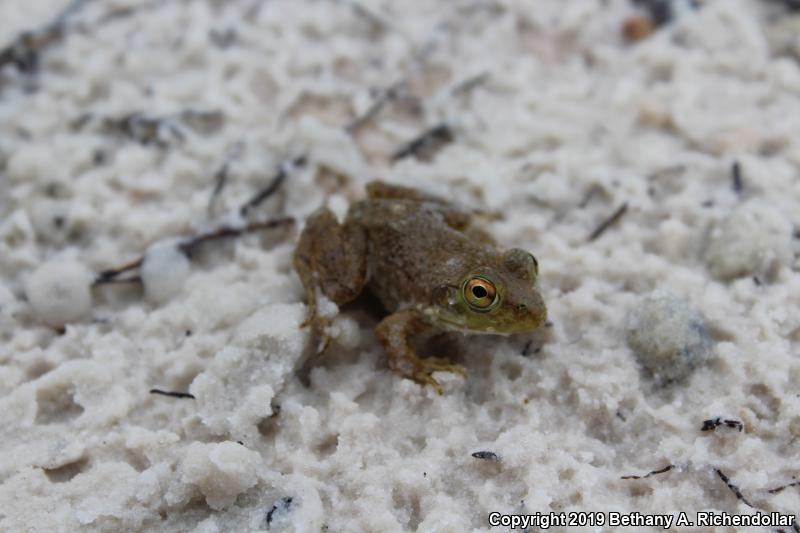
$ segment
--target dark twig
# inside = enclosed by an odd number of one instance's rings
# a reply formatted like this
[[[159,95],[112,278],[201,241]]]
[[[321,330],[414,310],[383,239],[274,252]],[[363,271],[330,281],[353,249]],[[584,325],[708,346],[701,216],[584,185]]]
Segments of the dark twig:
[[[56,16],[54,20],[40,29],[23,32],[13,41],[0,50],[0,68],[12,63],[21,72],[31,74],[38,68],[41,51],[63,38],[66,32],[67,19],[84,5],[88,0],[74,0]]]
[[[140,276],[131,276],[133,277],[119,278],[97,279],[93,282],[93,286],[103,285],[118,284],[128,284],[126,283],[139,284],[143,282]]]
[[[282,218],[252,223],[241,227],[234,227],[224,226],[209,232],[200,234],[183,240],[179,246],[180,251],[188,256],[200,245],[206,242],[227,238],[236,237],[244,234],[262,230],[275,228],[294,224],[294,218]],[[144,260],[144,256],[119,267],[100,272],[93,283],[94,286],[102,284],[138,282],[142,280],[137,276],[126,278],[117,278],[122,274],[139,268]]]
[[[490,74],[486,71],[466,79],[454,86],[451,90],[451,95],[455,96],[467,93],[490,80]]]
[[[454,135],[450,126],[446,124],[439,124],[425,131],[421,134],[398,149],[391,157],[392,162],[411,156],[421,159],[430,159],[439,150],[454,140]]]
[[[740,500],[748,506],[748,507],[755,508],[743,495],[740,489],[734,484],[730,480],[722,471],[718,469],[713,469],[719,477],[736,496]]]
[[[646,478],[663,473],[665,473],[675,468],[675,465],[672,464],[660,469],[652,471],[646,474],[642,475],[631,475],[621,476],[621,479],[642,479]]]
[[[731,170],[731,174],[733,190],[738,194],[742,193],[743,187],[743,182],[742,177],[741,166],[739,162],[735,161],[732,166]]]
[[[128,6],[113,8],[106,12],[97,22],[98,25],[109,23],[118,20],[123,19],[147,10],[151,10],[159,8],[167,3],[162,0],[155,0],[148,2],[142,2],[135,6]]]
[[[628,203],[625,202],[607,219],[600,224],[592,233],[588,238],[587,242],[592,242],[601,236],[606,230],[620,219],[626,212],[628,208]]]
[[[793,487],[800,487],[800,481],[795,481],[790,483],[771,489],[770,488],[767,492],[771,494],[775,494],[779,493],[788,488]]]
[[[389,103],[397,99],[400,95],[405,85],[404,80],[393,84],[387,88],[379,91],[372,105],[360,116],[351,121],[345,128],[348,133],[352,134],[368,123]]]
[[[166,391],[159,389],[154,388],[149,391],[150,394],[155,394],[167,396],[171,397],[180,398],[195,399],[195,396],[189,393],[170,391]]]
[[[119,118],[105,118],[102,123],[102,127],[106,132],[120,134],[144,145],[152,144],[162,148],[168,147],[171,140],[183,141],[184,135],[170,117],[152,117],[140,112],[133,112]]]
[[[243,144],[240,140],[234,144],[229,150],[221,167],[214,173],[214,186],[208,204],[208,211],[211,211],[216,200],[222,192],[229,180],[232,161],[241,156],[244,149]]]
[[[282,218],[253,223],[242,227],[222,227],[207,233],[201,234],[184,241],[179,246],[180,250],[184,253],[188,255],[198,246],[206,242],[227,238],[236,237],[247,233],[294,224],[294,219],[286,217]]]
[[[256,207],[273,194],[274,194],[288,176],[295,168],[304,166],[307,161],[306,155],[302,155],[282,164],[277,172],[270,181],[268,185],[257,193],[240,208],[240,213],[245,216],[249,210]]]
[[[272,523],[274,516],[275,512],[286,512],[292,507],[293,497],[283,497],[274,504],[273,505],[266,515],[266,523],[268,526]]]
[[[470,454],[475,458],[484,460],[488,460],[495,461],[499,462],[500,460],[499,456],[495,452],[489,451],[477,451]]]
[[[105,283],[110,283],[118,276],[126,272],[139,268],[144,258],[140,257],[140,258],[116,268],[106,270],[99,273],[94,282],[95,285]]]
[[[585,208],[594,197],[598,194],[603,192],[603,188],[598,185],[593,185],[587,192],[582,200],[579,205],[581,209]]]
[[[221,193],[224,188],[227,184],[229,177],[230,165],[230,161],[227,159],[214,175],[214,182],[215,184],[209,202],[209,209],[213,205],[214,201]]]
[[[711,431],[715,430],[718,426],[724,425],[729,428],[736,429],[740,432],[743,430],[743,425],[741,421],[732,419],[722,419],[719,417],[712,419],[708,419],[703,421],[703,426],[701,427],[701,431]]]

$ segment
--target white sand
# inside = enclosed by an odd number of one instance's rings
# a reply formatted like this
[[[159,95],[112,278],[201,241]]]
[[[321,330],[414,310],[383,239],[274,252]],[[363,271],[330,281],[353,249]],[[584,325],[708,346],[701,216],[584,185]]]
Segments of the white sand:
[[[23,75],[11,64],[0,72],[0,361],[0,531],[486,531],[489,512],[610,511],[652,513],[755,512],[722,481],[719,472],[757,509],[798,513],[799,487],[767,491],[800,478],[800,260],[800,30],[800,14],[791,18],[777,1],[709,0],[636,45],[623,42],[619,29],[634,9],[627,0],[449,1],[153,1],[90,1],[68,19],[68,36],[44,50],[38,75]],[[270,180],[283,163],[306,153],[274,195],[247,213],[251,221],[290,215],[300,221],[326,201],[340,215],[373,178],[429,189],[468,206],[502,214],[485,225],[504,247],[519,246],[536,253],[552,326],[532,336],[457,338],[455,359],[469,369],[469,378],[443,375],[443,396],[391,373],[372,331],[377,318],[357,308],[338,315],[331,330],[340,339],[323,358],[304,365],[310,346],[300,283],[290,264],[296,231],[274,230],[200,246],[185,265],[176,257],[175,240],[240,222],[237,209]],[[0,5],[0,43],[11,42],[21,30],[44,26],[66,3],[62,0],[4,0]],[[444,120],[456,139],[428,161],[406,158],[392,165],[389,158],[403,143]],[[145,287],[130,282],[96,287],[87,302],[82,267],[96,273],[134,260],[161,241],[142,270]],[[352,135],[344,128],[399,81],[395,97]],[[127,137],[103,126],[132,112],[167,120],[152,128],[143,120],[129,122]],[[587,236],[624,203],[628,211],[593,242]],[[704,419],[741,421],[743,431],[725,425],[701,432]],[[227,161],[227,183],[212,201],[216,174]],[[460,83],[486,72],[486,83],[452,94]],[[195,400],[148,394],[151,388],[192,393]],[[739,161],[743,188],[735,192],[730,169]],[[605,526],[552,531],[647,531]],[[675,469],[643,479],[620,479],[669,466]],[[473,458],[476,451],[493,451],[499,460]]]

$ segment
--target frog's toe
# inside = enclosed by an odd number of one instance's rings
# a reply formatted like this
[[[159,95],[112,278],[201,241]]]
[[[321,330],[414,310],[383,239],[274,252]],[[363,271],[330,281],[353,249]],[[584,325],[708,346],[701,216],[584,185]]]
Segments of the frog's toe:
[[[431,374],[421,370],[416,370],[404,376],[423,386],[430,386],[435,389],[438,394],[443,394],[443,390],[440,384]]]
[[[466,377],[467,373],[465,368],[459,365],[455,365],[444,359],[436,358],[430,358],[420,359],[415,363],[413,371],[409,377],[422,385],[428,385],[434,388],[439,395],[443,394],[443,389],[440,383],[432,376],[436,372],[447,372],[459,374]]]
[[[459,374],[465,377],[467,376],[467,371],[463,366],[452,363],[446,359],[434,357],[428,357],[420,360],[428,372],[447,372]]]

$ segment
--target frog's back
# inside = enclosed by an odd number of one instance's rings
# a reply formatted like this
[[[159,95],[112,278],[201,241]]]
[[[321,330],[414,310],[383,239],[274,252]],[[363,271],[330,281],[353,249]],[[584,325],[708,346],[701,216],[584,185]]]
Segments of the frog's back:
[[[443,203],[392,198],[367,200],[353,204],[348,214],[348,222],[357,224],[365,230],[368,242],[369,288],[382,302],[388,311],[392,311],[420,304],[430,304],[432,290],[443,285],[457,283],[464,271],[483,261],[490,252],[484,245],[471,238],[452,219],[453,209]]]

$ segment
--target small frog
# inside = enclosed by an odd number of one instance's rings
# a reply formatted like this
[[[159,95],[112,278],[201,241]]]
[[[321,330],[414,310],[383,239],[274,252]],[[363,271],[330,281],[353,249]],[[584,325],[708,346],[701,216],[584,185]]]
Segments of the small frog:
[[[294,264],[305,290],[310,312],[304,325],[312,325],[321,332],[328,321],[317,313],[318,289],[338,306],[351,302],[366,289],[378,298],[389,313],[376,327],[376,333],[388,355],[390,368],[422,384],[430,384],[441,394],[441,388],[432,373],[441,371],[465,374],[464,368],[439,358],[419,358],[410,346],[410,337],[427,329],[487,334],[507,334],[533,331],[544,323],[548,313],[537,286],[538,262],[532,254],[517,248],[499,252],[487,234],[472,226],[472,215],[437,198],[413,189],[376,181],[367,184],[367,199],[351,205],[344,223],[339,223],[330,209],[322,208],[310,216],[300,237],[294,256]]]

